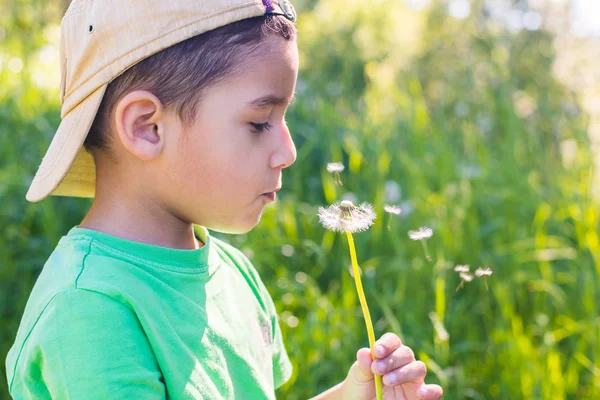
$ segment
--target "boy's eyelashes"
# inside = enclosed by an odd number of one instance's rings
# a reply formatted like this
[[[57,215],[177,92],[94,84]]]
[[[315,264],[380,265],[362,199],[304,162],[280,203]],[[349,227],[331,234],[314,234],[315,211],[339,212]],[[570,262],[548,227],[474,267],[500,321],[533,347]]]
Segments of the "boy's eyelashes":
[[[268,131],[272,126],[268,121],[264,123],[250,123],[250,124],[253,128],[254,132],[258,133],[263,132],[266,130]]]

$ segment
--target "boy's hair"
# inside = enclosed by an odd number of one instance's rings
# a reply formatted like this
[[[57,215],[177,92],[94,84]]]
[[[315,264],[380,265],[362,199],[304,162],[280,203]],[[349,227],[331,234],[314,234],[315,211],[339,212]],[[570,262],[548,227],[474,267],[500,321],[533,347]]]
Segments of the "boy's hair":
[[[158,97],[166,109],[176,112],[185,127],[189,127],[196,119],[196,112],[204,90],[227,76],[240,71],[246,65],[261,58],[260,45],[265,37],[273,35],[280,36],[287,40],[293,40],[296,35],[296,29],[293,23],[284,17],[277,15],[267,15],[238,21],[180,42],[143,60],[130,68],[109,83],[97,113],[84,143],[85,149],[89,151],[94,148],[110,153],[107,143],[108,136],[113,130],[112,118],[115,106],[127,93],[137,90],[146,90]]]

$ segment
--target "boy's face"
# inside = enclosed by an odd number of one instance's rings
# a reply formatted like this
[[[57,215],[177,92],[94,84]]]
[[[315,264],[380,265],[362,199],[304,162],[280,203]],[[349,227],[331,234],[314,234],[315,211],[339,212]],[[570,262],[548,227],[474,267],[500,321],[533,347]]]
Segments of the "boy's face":
[[[196,120],[185,133],[182,127],[177,141],[166,141],[164,150],[168,168],[162,181],[167,182],[161,191],[173,214],[184,220],[202,225],[213,230],[230,233],[241,233],[249,231],[258,223],[264,207],[273,200],[273,192],[282,186],[282,171],[296,160],[296,150],[284,118],[285,113],[294,93],[298,70],[298,52],[296,42],[273,36],[264,39],[261,50],[264,55],[259,60],[241,68],[241,72],[213,85],[203,93]]]

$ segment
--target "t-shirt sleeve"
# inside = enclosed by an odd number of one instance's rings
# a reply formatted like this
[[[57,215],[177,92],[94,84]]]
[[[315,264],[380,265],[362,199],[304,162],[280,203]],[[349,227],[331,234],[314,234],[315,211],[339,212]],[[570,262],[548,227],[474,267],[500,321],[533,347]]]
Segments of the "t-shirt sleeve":
[[[20,351],[11,385],[11,393],[14,398],[100,399],[117,398],[165,399],[165,389],[155,356],[136,316],[130,309],[112,298],[100,293],[79,289],[74,289],[57,294],[46,307]]]

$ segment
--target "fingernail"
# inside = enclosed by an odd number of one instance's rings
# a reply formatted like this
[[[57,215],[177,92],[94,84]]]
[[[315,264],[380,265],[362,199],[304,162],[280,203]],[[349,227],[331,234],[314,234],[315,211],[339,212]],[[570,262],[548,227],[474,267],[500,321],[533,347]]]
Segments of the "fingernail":
[[[418,394],[420,397],[424,397],[428,395],[429,393],[430,392],[426,389],[422,387],[418,390]]]
[[[381,345],[376,345],[374,351],[375,349],[375,355],[378,356],[383,356],[385,351],[384,347]]]

